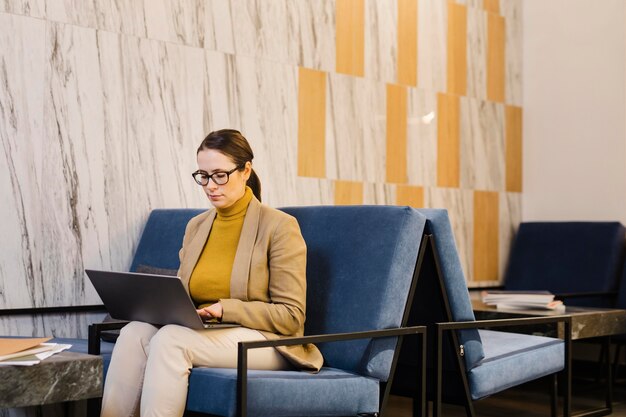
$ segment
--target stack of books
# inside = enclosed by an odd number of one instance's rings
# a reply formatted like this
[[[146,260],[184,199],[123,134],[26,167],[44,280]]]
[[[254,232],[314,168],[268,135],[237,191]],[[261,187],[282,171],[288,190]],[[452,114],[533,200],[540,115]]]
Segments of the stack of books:
[[[44,338],[0,338],[0,366],[29,366],[38,364],[43,360],[72,346],[68,344],[48,343],[49,337]]]
[[[483,303],[490,305],[494,305],[499,309],[532,309],[555,310],[561,310],[565,308],[562,301],[554,299],[555,295],[547,291],[501,291],[489,290],[481,293]]]

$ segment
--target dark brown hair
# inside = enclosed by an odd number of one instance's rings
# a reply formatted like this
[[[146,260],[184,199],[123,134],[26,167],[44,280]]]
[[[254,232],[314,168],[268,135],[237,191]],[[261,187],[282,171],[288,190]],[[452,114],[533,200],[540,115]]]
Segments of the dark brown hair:
[[[216,150],[227,156],[238,166],[243,167],[247,161],[251,162],[254,157],[253,152],[247,140],[239,131],[231,129],[224,129],[210,132],[199,146],[197,153],[203,150],[209,149]],[[250,176],[247,181],[246,185],[250,187],[257,199],[261,202],[261,183],[259,178],[253,169]]]

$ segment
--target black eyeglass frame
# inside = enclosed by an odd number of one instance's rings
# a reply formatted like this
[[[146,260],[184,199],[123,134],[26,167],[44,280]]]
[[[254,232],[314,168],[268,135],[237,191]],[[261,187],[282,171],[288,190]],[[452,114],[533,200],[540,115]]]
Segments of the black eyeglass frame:
[[[242,164],[237,166],[229,171],[217,171],[210,174],[203,170],[197,170],[191,174],[194,180],[198,185],[203,186],[208,185],[210,179],[217,185],[224,185],[228,183],[230,178],[230,175],[236,171],[244,168],[246,164]],[[214,176],[219,174],[226,174],[226,181],[222,183],[216,181]],[[206,183],[196,180],[196,176],[200,174],[203,175],[207,178]]]

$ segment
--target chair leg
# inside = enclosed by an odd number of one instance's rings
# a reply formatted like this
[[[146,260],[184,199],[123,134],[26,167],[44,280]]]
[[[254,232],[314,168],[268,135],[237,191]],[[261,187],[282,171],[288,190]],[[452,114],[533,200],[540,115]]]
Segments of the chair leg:
[[[613,385],[616,382],[619,369],[619,362],[621,350],[621,346],[623,346],[619,343],[616,344],[616,349],[614,358],[613,363],[613,370],[612,374],[613,378]]]
[[[553,374],[551,377],[550,397],[551,401],[551,417],[557,417],[558,411],[558,383],[557,378],[558,380],[557,374]]]

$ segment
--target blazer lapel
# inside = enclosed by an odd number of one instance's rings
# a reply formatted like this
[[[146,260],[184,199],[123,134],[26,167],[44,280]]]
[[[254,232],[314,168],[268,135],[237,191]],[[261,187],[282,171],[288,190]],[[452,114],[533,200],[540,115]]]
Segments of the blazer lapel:
[[[231,298],[248,301],[248,284],[250,267],[259,224],[261,205],[257,199],[253,197],[247,209],[233,265],[230,287],[230,294]]]
[[[181,278],[186,289],[189,293],[189,281],[194,268],[203,250],[212,227],[213,222],[216,216],[216,210],[211,210],[205,220],[198,226],[198,230],[197,232],[189,244],[185,249],[186,253],[185,252],[184,262],[181,266]]]

